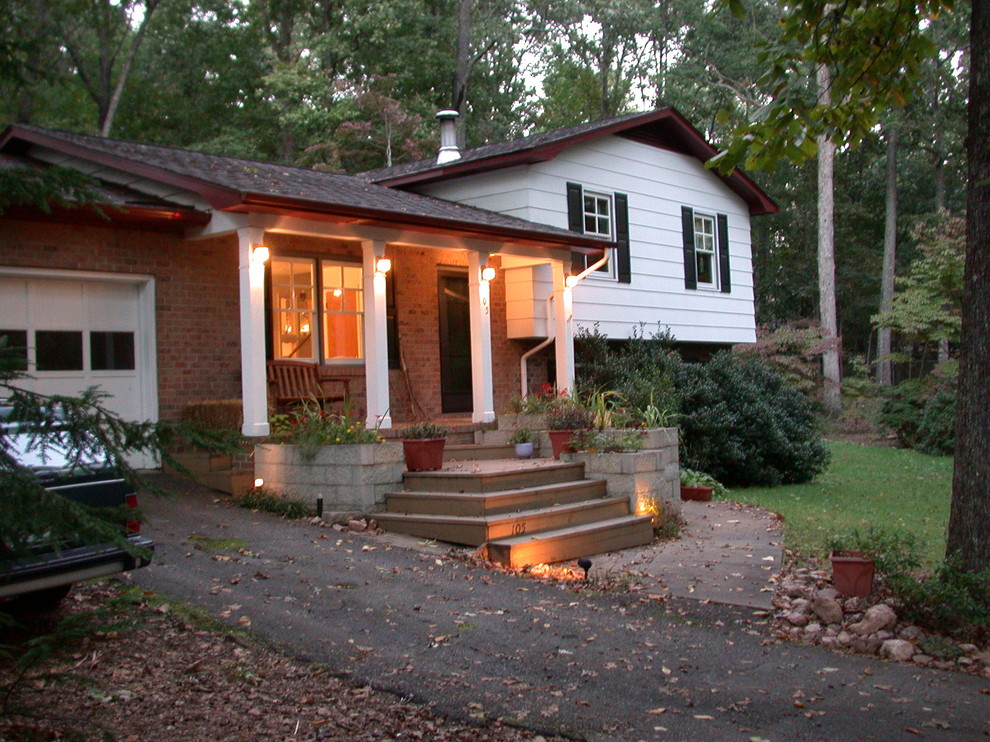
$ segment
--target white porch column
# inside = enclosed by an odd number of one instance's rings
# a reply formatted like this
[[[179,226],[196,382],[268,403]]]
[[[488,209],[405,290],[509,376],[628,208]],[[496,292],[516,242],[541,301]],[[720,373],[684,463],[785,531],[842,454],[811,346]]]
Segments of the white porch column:
[[[473,422],[489,422],[495,419],[492,362],[490,285],[481,275],[482,270],[488,266],[488,254],[474,251],[468,251],[468,270],[473,409],[472,418]]]
[[[242,227],[237,230],[238,240],[240,326],[243,424],[242,433],[246,436],[257,437],[269,435],[266,371],[266,333],[264,289],[265,262],[253,255],[254,247],[263,243],[264,229],[256,227]]]
[[[554,311],[555,333],[556,388],[560,391],[567,390],[573,393],[575,374],[573,343],[573,290],[565,284],[566,274],[570,267],[555,261],[552,265],[553,270]]]
[[[362,240],[364,287],[364,344],[367,410],[366,424],[368,428],[391,428],[388,357],[386,306],[386,281],[385,272],[379,271],[377,263],[385,254],[385,242],[378,240]]]

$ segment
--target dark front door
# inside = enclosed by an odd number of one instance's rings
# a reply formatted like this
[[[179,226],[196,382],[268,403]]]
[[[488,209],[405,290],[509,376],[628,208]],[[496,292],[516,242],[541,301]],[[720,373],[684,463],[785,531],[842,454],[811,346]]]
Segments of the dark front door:
[[[442,272],[438,278],[440,341],[441,393],[442,409],[444,413],[468,412],[472,410],[472,387],[468,282],[465,274]]]

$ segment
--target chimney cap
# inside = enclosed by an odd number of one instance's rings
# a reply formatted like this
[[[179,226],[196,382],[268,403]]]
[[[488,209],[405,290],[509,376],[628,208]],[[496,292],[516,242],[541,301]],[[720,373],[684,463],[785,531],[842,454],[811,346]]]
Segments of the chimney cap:
[[[458,111],[450,109],[445,109],[437,112],[436,117],[439,120],[452,119],[456,119],[459,115]]]

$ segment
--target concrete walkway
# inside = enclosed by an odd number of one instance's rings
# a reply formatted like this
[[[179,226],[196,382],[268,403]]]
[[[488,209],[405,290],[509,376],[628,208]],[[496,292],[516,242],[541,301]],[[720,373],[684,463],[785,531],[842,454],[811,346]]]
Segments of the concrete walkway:
[[[611,572],[630,573],[665,587],[675,597],[760,609],[770,609],[774,591],[769,579],[781,567],[782,551],[779,517],[769,511],[728,502],[684,502],[682,506],[683,527],[680,538],[668,542],[595,557],[595,567]]]

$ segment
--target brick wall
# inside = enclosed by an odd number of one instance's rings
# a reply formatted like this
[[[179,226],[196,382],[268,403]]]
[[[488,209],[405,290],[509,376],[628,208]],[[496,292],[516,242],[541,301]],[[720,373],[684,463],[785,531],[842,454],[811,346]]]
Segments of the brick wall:
[[[241,397],[240,370],[237,250],[234,237],[188,242],[172,235],[109,227],[6,220],[0,222],[0,264],[7,266],[151,275],[155,277],[159,399],[161,418],[176,418],[185,404],[192,401]]]
[[[241,398],[240,375],[237,245],[235,236],[188,242],[177,236],[108,226],[79,226],[26,221],[0,220],[0,265],[120,273],[150,274],[156,278],[156,318],[160,407],[162,418],[177,418],[185,404],[196,400]],[[441,418],[440,381],[438,271],[441,267],[467,268],[466,254],[458,251],[389,246],[386,254],[392,259],[398,329],[404,369],[389,373],[393,420],[400,422],[427,417]],[[492,330],[495,409],[502,412],[519,393],[519,358],[532,344],[507,339],[506,334],[504,283],[500,269],[491,285]],[[355,242],[270,233],[265,239],[275,253],[361,259],[361,247]],[[350,376],[356,414],[365,415],[364,369],[360,367],[334,368],[327,373]],[[491,264],[499,269],[497,255]]]

